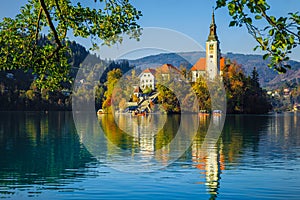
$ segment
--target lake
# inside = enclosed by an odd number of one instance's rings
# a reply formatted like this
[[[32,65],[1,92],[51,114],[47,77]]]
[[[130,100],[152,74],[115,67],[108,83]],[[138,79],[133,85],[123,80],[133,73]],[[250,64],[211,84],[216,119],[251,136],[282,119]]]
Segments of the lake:
[[[227,115],[222,133],[209,149],[203,149],[202,145],[206,138],[209,125],[215,119],[208,116],[202,116],[185,120],[178,115],[156,115],[142,116],[120,115],[102,115],[98,117],[84,114],[81,120],[74,122],[74,118],[71,112],[1,112],[0,117],[0,198],[9,199],[108,199],[249,199],[300,199],[300,113],[286,113],[263,115]],[[183,131],[179,135],[178,130]],[[199,127],[194,125],[199,123]]]

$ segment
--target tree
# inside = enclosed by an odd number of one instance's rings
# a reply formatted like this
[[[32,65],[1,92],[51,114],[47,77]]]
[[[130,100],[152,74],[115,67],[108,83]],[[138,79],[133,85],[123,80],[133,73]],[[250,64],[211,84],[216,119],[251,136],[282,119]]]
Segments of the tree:
[[[45,88],[49,87],[53,89],[57,88],[62,81],[68,81],[68,77],[70,65],[68,61],[68,54],[70,56],[68,36],[70,33],[76,37],[91,38],[93,47],[97,48],[99,43],[109,45],[122,41],[121,35],[125,33],[132,37],[137,38],[140,34],[140,26],[136,23],[142,13],[136,10],[129,2],[129,0],[93,0],[95,8],[82,6],[80,3],[75,4],[70,0],[28,0],[28,3],[20,9],[20,13],[14,18],[4,18],[0,25],[0,70],[21,69],[31,71],[38,76],[36,82],[40,88]],[[44,36],[47,40],[41,40]]]
[[[259,80],[259,75],[256,69],[256,67],[254,67],[252,72],[251,79],[251,83],[252,87],[256,90],[260,87]]]
[[[227,113],[239,113],[254,114],[258,114],[267,113],[271,108],[270,102],[269,102],[265,91],[263,91],[259,84],[259,76],[255,68],[253,69],[251,77],[246,77],[242,70],[241,66],[234,62],[230,63],[232,64],[226,66],[223,71],[223,75],[222,76],[227,96]]]
[[[243,99],[244,93],[246,86],[246,78],[242,70],[242,66],[236,63],[237,62],[233,62],[229,65],[228,65],[224,68],[223,75],[222,74],[227,97],[227,112],[232,113],[243,113],[244,109],[244,104]]]
[[[198,98],[199,110],[202,110],[211,111],[211,100],[209,91],[207,86],[207,82],[205,78],[202,76],[200,76],[197,80],[192,86],[193,91],[194,91]]]
[[[157,84],[157,92],[159,93],[158,97],[158,101],[161,105],[163,109],[162,111],[165,113],[180,113],[181,110],[179,101],[178,100],[178,99],[172,90],[168,88],[172,88],[172,86],[168,85],[170,87],[164,86],[166,85],[161,84]]]
[[[232,20],[228,26],[236,26],[240,27],[243,25],[245,25],[250,35],[257,41],[258,45],[254,49],[260,48],[261,50],[265,52],[263,58],[266,59],[270,58],[270,62],[269,67],[273,68],[279,72],[285,72],[292,67],[285,62],[289,60],[289,55],[293,49],[300,45],[300,17],[299,12],[293,13],[289,13],[285,16],[277,17],[267,14],[271,7],[267,2],[267,0],[216,0],[217,8],[227,7]],[[263,28],[260,28],[253,23],[259,20],[265,23]]]
[[[121,89],[118,87],[119,88],[115,88],[115,87],[119,80],[122,76],[123,75],[121,70],[119,69],[113,69],[112,71],[108,72],[106,85],[107,89],[104,94],[105,98],[104,102],[103,100],[102,108],[105,109],[106,112],[111,112],[112,100],[113,92],[116,92],[115,89]],[[121,101],[117,101],[115,102],[119,102]]]

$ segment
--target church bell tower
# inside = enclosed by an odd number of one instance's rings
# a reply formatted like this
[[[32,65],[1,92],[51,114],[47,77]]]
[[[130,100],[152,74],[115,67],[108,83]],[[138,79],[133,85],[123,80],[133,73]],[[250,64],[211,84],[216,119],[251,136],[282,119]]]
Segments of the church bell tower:
[[[216,28],[214,12],[212,14],[212,20],[210,25],[210,29],[208,39],[206,43],[206,72],[208,76],[209,79],[215,79],[220,73],[220,54],[219,41],[216,32]]]

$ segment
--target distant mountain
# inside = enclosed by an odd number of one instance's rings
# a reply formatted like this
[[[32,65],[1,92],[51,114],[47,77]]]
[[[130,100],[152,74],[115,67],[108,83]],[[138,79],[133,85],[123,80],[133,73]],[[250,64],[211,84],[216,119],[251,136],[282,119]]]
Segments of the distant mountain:
[[[234,53],[228,53],[223,55],[224,57],[228,58],[232,61],[235,61],[239,64],[241,64],[244,71],[247,75],[251,75],[253,68],[256,67],[260,78],[260,82],[263,87],[272,87],[275,85],[280,84],[280,82],[288,80],[290,81],[294,81],[300,78],[300,62],[293,61],[289,61],[289,64],[293,67],[286,74],[280,75],[273,69],[268,68],[268,61],[263,59],[261,55],[249,55]],[[205,52],[184,52],[182,53],[163,53],[156,55],[147,56],[139,59],[129,61],[131,65],[133,65],[142,70],[148,68],[159,66],[167,63],[178,67],[182,65],[190,69],[197,61],[200,57],[205,57]]]
[[[241,64],[244,71],[247,75],[250,75],[253,69],[253,67],[256,67],[260,78],[260,82],[263,87],[269,87],[278,85],[280,82],[288,80],[292,80],[293,78],[297,78],[297,76],[295,76],[288,78],[291,74],[295,75],[300,73],[300,62],[295,61],[291,61],[287,62],[292,66],[292,69],[290,70],[285,74],[278,75],[280,74],[272,68],[271,70],[268,66],[269,61],[267,60],[263,60],[262,56],[260,55],[249,55],[230,53],[228,53],[224,55],[232,61],[235,61],[240,64]],[[298,78],[300,78],[299,75]]]
[[[129,60],[130,64],[142,69],[151,68],[159,66],[165,64],[171,64],[177,67],[181,65],[185,66],[189,69],[191,68],[193,64],[195,64],[200,57],[205,57],[205,52],[185,52],[181,53],[164,53],[156,55],[152,55],[148,56],[138,59],[134,60]]]
[[[286,85],[294,85],[292,84],[300,85],[300,69],[296,70],[290,70],[286,72],[288,73],[278,75],[273,79],[269,82],[267,83],[267,87],[272,88],[278,88],[279,86]]]

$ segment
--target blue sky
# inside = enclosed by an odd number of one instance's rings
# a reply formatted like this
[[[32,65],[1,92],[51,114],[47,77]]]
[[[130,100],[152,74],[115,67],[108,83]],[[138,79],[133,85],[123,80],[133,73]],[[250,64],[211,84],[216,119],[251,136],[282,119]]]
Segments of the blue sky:
[[[179,0],[132,0],[132,2],[138,9],[142,11],[143,16],[139,22],[142,27],[154,27],[167,29],[176,31],[198,42],[201,46],[205,46],[205,42],[207,38],[211,19],[212,7],[215,6],[215,1],[211,0],[191,0],[187,1]],[[238,28],[229,28],[228,26],[230,19],[225,8],[216,10],[215,14],[217,26],[217,32],[221,45],[221,49],[222,53],[232,52],[236,53],[255,54],[259,54],[258,50],[254,53],[253,49],[256,44],[252,37],[247,32],[246,27]],[[284,15],[291,11],[300,11],[300,0],[270,0],[271,9],[269,12],[275,16]],[[26,0],[10,1],[6,0],[0,7],[0,17],[8,16],[13,17],[19,10],[20,6],[27,2]],[[121,48],[126,49],[130,44],[126,43],[126,44],[110,48],[103,47],[100,53],[102,58],[106,57],[115,58],[114,52],[114,48]],[[75,38],[71,38],[86,46],[90,46],[90,41],[85,39]],[[293,52],[292,58],[296,60],[300,60],[300,47]],[[187,45],[186,47],[182,47],[183,51],[188,51],[189,47]],[[162,38],[157,37],[153,37],[152,40],[159,40]],[[94,0],[88,0],[92,2]]]

